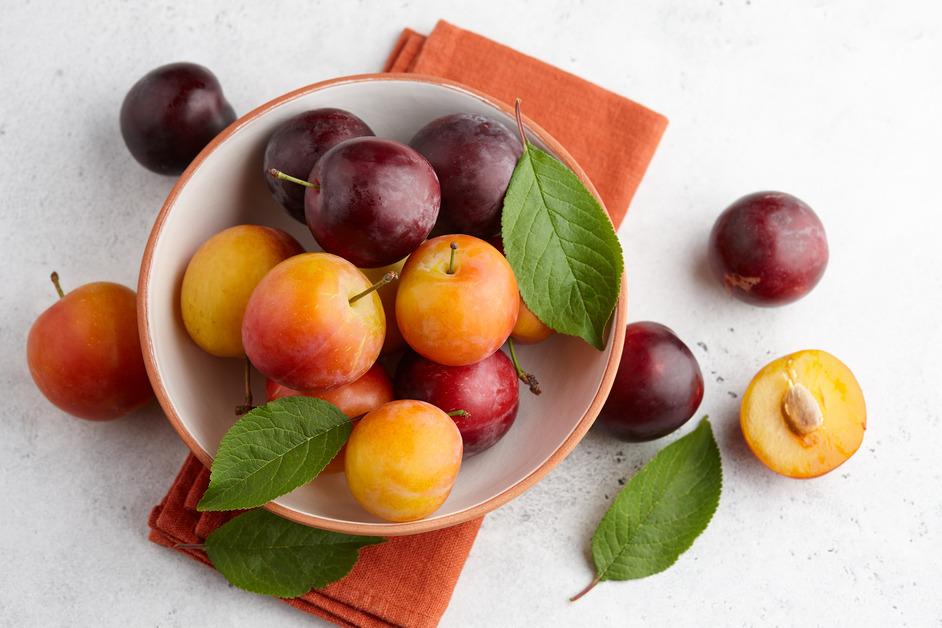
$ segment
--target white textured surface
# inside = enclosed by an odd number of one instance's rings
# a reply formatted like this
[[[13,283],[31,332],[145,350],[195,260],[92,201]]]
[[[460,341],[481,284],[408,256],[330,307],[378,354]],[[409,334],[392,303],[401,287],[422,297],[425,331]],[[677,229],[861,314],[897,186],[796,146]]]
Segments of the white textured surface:
[[[155,406],[119,422],[100,425],[71,420],[47,404],[33,388],[24,361],[28,324],[54,297],[45,277],[55,267],[68,287],[103,278],[134,284],[146,235],[172,180],[151,174],[131,160],[117,131],[117,112],[126,89],[146,70],[182,58],[210,66],[239,113],[297,86],[333,76],[377,70],[403,25],[427,32],[441,16],[635,98],[670,117],[671,124],[621,232],[628,256],[632,320],[654,319],[672,326],[693,348],[709,380],[702,411],[712,415],[724,458],[725,488],[719,511],[707,531],[670,571],[638,582],[605,583],[574,606],[565,600],[592,577],[586,549],[595,523],[624,478],[665,443],[624,446],[595,431],[539,486],[486,519],[443,625],[938,625],[942,616],[942,477],[938,460],[942,398],[942,255],[937,184],[942,142],[942,13],[937,2],[760,1],[593,3],[547,2],[539,12],[522,2],[280,3],[274,8],[216,1],[187,6],[5,2],[0,20],[0,311],[0,380],[6,401],[0,419],[0,625],[297,625],[309,618],[275,601],[232,590],[218,574],[145,541],[147,511],[163,494],[186,452]],[[869,429],[860,453],[832,475],[805,483],[776,477],[747,453],[736,424],[737,398],[755,371],[771,357],[808,346],[829,349],[854,369],[869,401]],[[789,307],[765,311],[727,300],[702,270],[705,239],[716,214],[737,196],[766,187],[793,192],[815,207],[828,229],[832,256],[825,279],[807,299]]]

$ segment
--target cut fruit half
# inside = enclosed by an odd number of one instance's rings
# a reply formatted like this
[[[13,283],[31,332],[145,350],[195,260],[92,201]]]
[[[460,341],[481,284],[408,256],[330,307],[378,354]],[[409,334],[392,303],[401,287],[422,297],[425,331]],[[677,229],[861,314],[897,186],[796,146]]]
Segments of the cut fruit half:
[[[773,471],[792,478],[810,478],[822,475],[836,468],[857,451],[861,444],[866,426],[866,407],[861,389],[851,370],[834,356],[822,350],[804,350],[774,360],[759,371],[750,384],[743,398],[740,416],[742,431],[747,443],[756,456]]]

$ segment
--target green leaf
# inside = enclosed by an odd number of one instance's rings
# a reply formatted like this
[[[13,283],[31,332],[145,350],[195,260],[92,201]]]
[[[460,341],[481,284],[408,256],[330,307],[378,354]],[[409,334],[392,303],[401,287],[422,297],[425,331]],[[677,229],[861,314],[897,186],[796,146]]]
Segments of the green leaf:
[[[506,256],[516,275],[520,291],[526,304],[540,320],[558,332],[581,337],[600,350],[604,348],[604,330],[617,301],[624,264],[620,244],[613,227],[603,208],[572,171],[555,158],[528,142],[512,175],[504,201],[502,217],[502,238]]]
[[[248,591],[287,598],[300,596],[314,588],[320,588],[345,576],[355,564],[361,547],[382,542],[383,538],[346,535],[308,527],[285,520],[265,510],[254,510],[238,516],[212,532],[207,538],[203,546],[215,568],[232,584]]]
[[[284,397],[254,409],[238,420],[223,437],[212,464],[209,487],[198,505],[199,511],[244,509],[260,506],[314,479],[338,453],[351,433],[351,423],[341,411],[327,401],[303,396]]]
[[[637,579],[661,572],[671,566],[706,528],[718,505],[721,491],[722,475],[720,454],[709,422],[705,417],[694,431],[661,450],[623,489],[601,521],[592,541],[592,553],[597,573],[596,581]]]

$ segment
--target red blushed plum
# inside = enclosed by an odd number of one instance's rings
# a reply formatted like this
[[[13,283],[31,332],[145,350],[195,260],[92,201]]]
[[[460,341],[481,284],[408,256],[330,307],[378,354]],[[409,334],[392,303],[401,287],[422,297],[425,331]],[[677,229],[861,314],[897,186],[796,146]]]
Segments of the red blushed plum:
[[[344,257],[359,267],[370,268],[392,264],[409,255],[426,239],[437,219],[440,205],[440,188],[436,174],[426,159],[412,148],[394,141],[369,137],[362,137],[345,141],[333,147],[318,160],[308,178],[312,185],[305,193],[306,220],[313,236],[325,251]]]
[[[218,80],[207,68],[191,63],[175,63],[160,67],[148,73],[133,86],[124,99],[120,114],[120,126],[123,139],[134,158],[145,167],[160,174],[175,175],[181,173],[198,153],[221,131],[236,119],[235,112],[225,98]]]
[[[739,198],[718,217],[711,233],[709,243],[709,262],[713,272],[731,294],[742,301],[763,306],[778,306],[800,299],[812,290],[824,274],[829,258],[828,243],[823,225],[813,210],[799,198],[780,192],[759,192]]]
[[[510,360],[503,351],[498,350],[486,359],[468,366],[444,366],[411,352],[404,356],[397,369],[395,381],[395,395],[401,399],[414,399],[430,403],[449,413],[458,410],[467,411],[467,416],[452,416],[461,433],[465,456],[476,454],[490,447],[506,434],[516,418],[519,402],[519,387],[515,370]]]
[[[408,345],[418,353],[436,362],[453,366],[469,365],[481,361],[499,349],[509,337],[518,317],[520,301],[516,279],[512,269],[502,254],[490,244],[472,236],[458,234],[438,237],[424,242],[408,259],[403,269],[396,296],[396,318],[401,333]]]
[[[350,383],[364,375],[375,362],[383,345],[385,334],[385,316],[381,301],[367,278],[348,261],[328,253],[307,253],[292,257],[275,266],[255,287],[246,307],[242,325],[242,340],[246,356],[260,373],[288,388],[305,391],[321,391]]]
[[[28,334],[27,353],[30,372],[40,391],[54,404],[64,411],[80,418],[99,421],[116,419],[147,403],[153,396],[145,368],[138,332],[135,292],[123,286],[106,281],[82,286],[64,295],[37,318]],[[53,274],[53,280],[59,290],[58,277]]]
[[[502,204],[512,174],[522,151],[521,143],[514,134],[498,121],[477,114],[459,113],[438,118],[425,126],[410,140],[410,145],[427,158],[437,174],[441,187],[442,201],[439,222],[444,231],[464,233],[484,238],[499,233]]]
[[[360,378],[348,384],[324,392],[302,392],[285,387],[271,380],[266,380],[267,400],[271,401],[285,397],[302,395],[325,400],[334,405],[349,418],[353,419],[373,410],[394,399],[392,383],[381,365],[375,364]],[[322,473],[333,473],[343,471],[345,450],[341,449],[337,456],[325,468]]]
[[[637,322],[627,327],[622,358],[612,389],[600,415],[603,424],[618,437],[629,442],[647,441],[662,437],[679,428],[692,417],[701,403],[704,391],[703,378],[698,362],[688,347],[668,327],[652,322]]]
[[[305,211],[304,206],[305,188],[291,181],[279,180],[270,176],[270,170],[275,169],[297,178],[306,180],[318,159],[328,150],[343,141],[356,137],[373,136],[373,132],[365,122],[353,114],[343,110],[332,108],[322,108],[301,113],[287,120],[277,127],[268,142],[265,153],[263,170],[266,182],[275,200],[298,221],[305,223]]]

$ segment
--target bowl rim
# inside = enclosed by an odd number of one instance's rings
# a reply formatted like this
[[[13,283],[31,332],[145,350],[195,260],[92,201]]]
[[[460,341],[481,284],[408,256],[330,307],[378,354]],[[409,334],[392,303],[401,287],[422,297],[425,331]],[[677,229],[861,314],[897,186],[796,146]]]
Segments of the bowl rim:
[[[155,220],[143,254],[138,283],[137,310],[140,338],[147,373],[158,401],[168,420],[189,449],[208,469],[214,457],[200,446],[188,430],[170,399],[159,372],[148,318],[150,277],[156,243],[163,230],[164,224],[180,193],[196,170],[225,141],[243,127],[281,104],[317,91],[342,84],[377,81],[429,83],[458,91],[477,99],[513,117],[514,107],[459,82],[428,75],[409,73],[367,73],[339,77],[318,82],[290,91],[259,106],[240,117],[221,132],[199,153],[180,176],[166,198]],[[453,526],[479,518],[515,498],[534,485],[565,458],[581,440],[597,418],[612,387],[622,353],[627,320],[627,273],[623,272],[618,300],[611,320],[610,341],[613,345],[598,388],[589,407],[560,445],[535,469],[515,483],[483,501],[448,515],[400,523],[372,523],[341,521],[301,512],[272,501],[262,507],[284,518],[308,526],[355,535],[400,536],[432,531]],[[603,201],[589,178],[564,147],[546,131],[524,115],[524,126],[537,137],[564,163],[574,172],[609,215]]]

